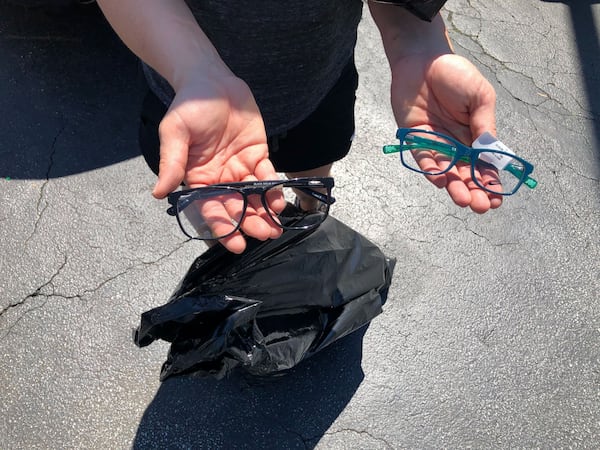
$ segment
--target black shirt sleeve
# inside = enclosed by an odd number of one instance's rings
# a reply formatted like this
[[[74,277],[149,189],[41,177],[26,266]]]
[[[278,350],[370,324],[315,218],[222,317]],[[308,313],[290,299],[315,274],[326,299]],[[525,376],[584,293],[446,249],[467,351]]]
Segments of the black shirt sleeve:
[[[419,18],[426,21],[431,21],[443,6],[447,0],[375,0],[379,3],[387,3],[402,6]]]

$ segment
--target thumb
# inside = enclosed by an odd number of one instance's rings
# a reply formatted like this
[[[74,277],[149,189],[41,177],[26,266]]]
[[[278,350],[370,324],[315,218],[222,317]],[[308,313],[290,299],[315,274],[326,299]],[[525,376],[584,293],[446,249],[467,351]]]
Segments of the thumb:
[[[155,198],[161,199],[177,189],[184,179],[188,156],[189,146],[189,134],[181,124],[173,126],[173,119],[168,112],[159,127],[160,149],[160,158],[158,179],[156,184],[152,193]]]
[[[485,132],[489,132],[496,137],[497,133],[496,122],[495,116],[496,96],[493,86],[485,79],[481,79],[482,83],[470,109],[470,116],[469,123],[472,136],[472,141],[476,139]]]

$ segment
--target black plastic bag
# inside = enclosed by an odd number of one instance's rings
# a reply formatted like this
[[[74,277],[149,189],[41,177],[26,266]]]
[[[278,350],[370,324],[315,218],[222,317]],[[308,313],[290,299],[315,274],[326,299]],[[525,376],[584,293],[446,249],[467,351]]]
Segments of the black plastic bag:
[[[232,254],[219,245],[211,248],[197,258],[167,303],[142,314],[141,322],[134,334],[135,344],[143,348],[159,338],[172,343],[161,373],[161,380],[177,374],[194,373],[221,378],[238,366],[252,374],[264,375],[288,369],[340,338],[364,326],[381,312],[391,281],[395,260],[388,259],[373,243],[341,222],[329,216],[318,228],[311,230],[286,230],[280,238],[263,242],[249,238],[246,251],[240,255]],[[282,215],[282,221],[310,221],[310,214],[303,213],[290,205]]]

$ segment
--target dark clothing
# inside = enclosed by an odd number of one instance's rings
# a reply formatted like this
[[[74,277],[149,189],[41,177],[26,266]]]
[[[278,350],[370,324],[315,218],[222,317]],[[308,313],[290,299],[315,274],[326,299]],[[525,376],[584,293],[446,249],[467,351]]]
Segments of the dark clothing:
[[[315,111],[296,126],[279,135],[273,136],[268,139],[270,159],[278,172],[295,172],[313,169],[341,159],[348,153],[354,132],[354,111],[355,93],[358,83],[358,75],[352,59],[344,69],[338,81],[317,107]],[[139,140],[144,158],[154,173],[158,175],[159,159],[159,147],[158,126],[168,107],[149,89],[143,104],[139,132]]]
[[[247,83],[256,101],[264,121],[267,135],[271,137],[289,130],[297,125],[312,113],[338,80],[344,68],[353,55],[357,37],[357,28],[361,18],[363,4],[361,0],[249,0],[187,0],[188,5],[202,29],[232,72]],[[174,95],[173,90],[166,81],[146,65],[145,71],[150,87],[164,104],[170,104]]]

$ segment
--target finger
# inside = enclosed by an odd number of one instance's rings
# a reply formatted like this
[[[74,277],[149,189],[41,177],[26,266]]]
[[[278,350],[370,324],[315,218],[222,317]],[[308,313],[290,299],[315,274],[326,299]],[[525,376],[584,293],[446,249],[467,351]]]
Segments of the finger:
[[[271,238],[278,238],[281,234],[282,230],[278,224],[273,221],[277,216],[277,212],[266,210],[262,201],[261,195],[250,195],[248,198],[248,203],[244,217],[241,226],[242,230],[249,236],[253,237],[260,240],[265,240]],[[242,181],[252,182],[257,181],[255,175],[249,175]],[[283,206],[281,210],[285,207],[285,200]]]
[[[207,227],[210,231],[213,237],[225,236],[231,233],[237,228],[243,213],[243,199],[230,195],[223,195],[216,198],[204,201],[200,204],[200,213]]]
[[[242,254],[246,248],[246,242],[243,236],[238,231],[232,235],[222,239],[219,239],[219,242],[229,251],[236,254]]]
[[[286,208],[287,202],[284,195],[282,190],[278,189],[271,189],[266,192],[265,196],[267,205],[271,211],[272,217],[276,217],[279,214]]]
[[[471,113],[469,123],[473,139],[474,140],[486,131],[496,136],[497,132],[496,127],[495,111],[496,101],[496,94],[494,89],[490,83],[485,79],[481,78],[481,84],[477,90],[477,95],[471,101],[470,109]]]
[[[265,240],[273,236],[277,238],[280,234],[280,227],[274,223],[262,204],[262,202],[259,195],[254,195],[249,198],[249,204],[247,208],[245,216],[242,223],[242,228],[247,235],[254,237],[260,240]]]
[[[275,180],[279,178],[270,160],[268,159],[263,159],[255,166],[255,175],[257,179],[262,181],[267,180]],[[277,214],[281,213],[284,209],[286,205],[286,201],[281,191],[279,190],[269,190],[266,196],[267,204],[270,209]]]
[[[493,167],[486,165],[478,164],[478,168],[476,170],[479,176],[479,179],[483,186],[499,194],[503,193],[503,188],[497,169]]]
[[[477,187],[470,191],[471,197],[471,201],[470,205],[471,210],[479,214],[482,214],[486,212],[491,208],[491,204],[490,199],[486,192]]]
[[[459,175],[470,192],[471,200],[469,204],[471,210],[479,214],[483,214],[489,210],[491,206],[490,199],[488,193],[482,189],[478,183],[481,184],[481,175],[476,169],[474,173],[477,180],[473,179],[473,173],[470,164],[460,164],[457,168]]]
[[[472,189],[477,187],[472,179],[470,166],[471,165],[460,161],[447,172],[448,184],[447,189],[450,196],[457,205],[464,207],[471,205],[473,199],[472,196]]]
[[[499,208],[502,204],[503,200],[503,197],[501,196],[495,195],[491,195],[489,196],[490,200],[490,205],[491,209],[495,209]]]
[[[218,241],[229,251],[236,254],[242,253],[246,247],[245,239],[239,231],[232,233],[235,230],[243,212],[243,200],[232,197],[227,200],[224,198],[211,200],[204,202],[201,208],[201,213],[211,231],[214,236],[224,236],[233,233],[223,238]]]
[[[444,173],[443,175],[425,175],[426,179],[427,179],[438,188],[443,188],[447,186],[447,179]]]
[[[425,150],[414,150],[410,152],[415,160],[420,169],[425,172],[438,172],[442,170],[439,165],[438,160],[439,153],[433,151]]]
[[[160,152],[160,159],[158,180],[154,188],[153,193],[154,197],[161,199],[178,188],[184,178],[188,155],[188,151],[189,147],[188,142],[189,135],[178,118],[171,112],[167,112],[167,114],[159,126]]]
[[[458,161],[458,163],[442,175],[445,177],[445,187],[452,200],[459,206],[464,207],[469,205],[471,201],[470,191],[466,183],[470,180],[469,165]],[[440,170],[446,170],[449,165],[452,164],[452,160],[447,156],[437,152],[435,159]]]
[[[242,218],[243,203],[241,199],[234,201],[230,200],[223,203],[225,215],[233,219],[233,223],[237,224],[241,217],[240,227],[246,235],[263,241],[269,238],[273,235],[278,237],[280,234],[278,230],[279,227],[270,220],[266,212],[260,203],[260,199],[256,204],[257,195],[250,196],[246,210]],[[257,205],[261,205],[258,213],[257,211]]]
[[[499,193],[495,194],[491,192],[486,192],[490,201],[490,208],[495,209],[501,206],[503,200],[503,196],[499,194],[504,191],[497,169],[492,166],[478,164],[477,168],[475,172],[481,185],[482,185],[489,189]]]
[[[266,219],[255,214],[249,213],[248,210],[242,224],[242,229],[247,235],[263,241],[269,239],[274,239],[280,237],[282,233],[282,229],[277,225],[273,223],[271,219],[264,220]]]
[[[471,191],[465,182],[465,180],[459,173],[458,168],[454,167],[445,174],[447,179],[446,190],[454,202],[457,206],[465,207],[470,205],[472,200]]]
[[[266,180],[273,180],[278,179],[277,173],[274,168],[271,162],[267,157],[258,162],[255,167],[254,174],[257,180],[263,181]]]
[[[429,151],[412,151],[412,155],[421,170],[425,172],[441,172],[447,165],[440,167],[438,159],[444,157],[437,152]],[[437,187],[442,188],[446,187],[447,183],[446,175],[442,174],[440,175],[425,175],[427,179]],[[444,162],[443,158],[439,160]]]

